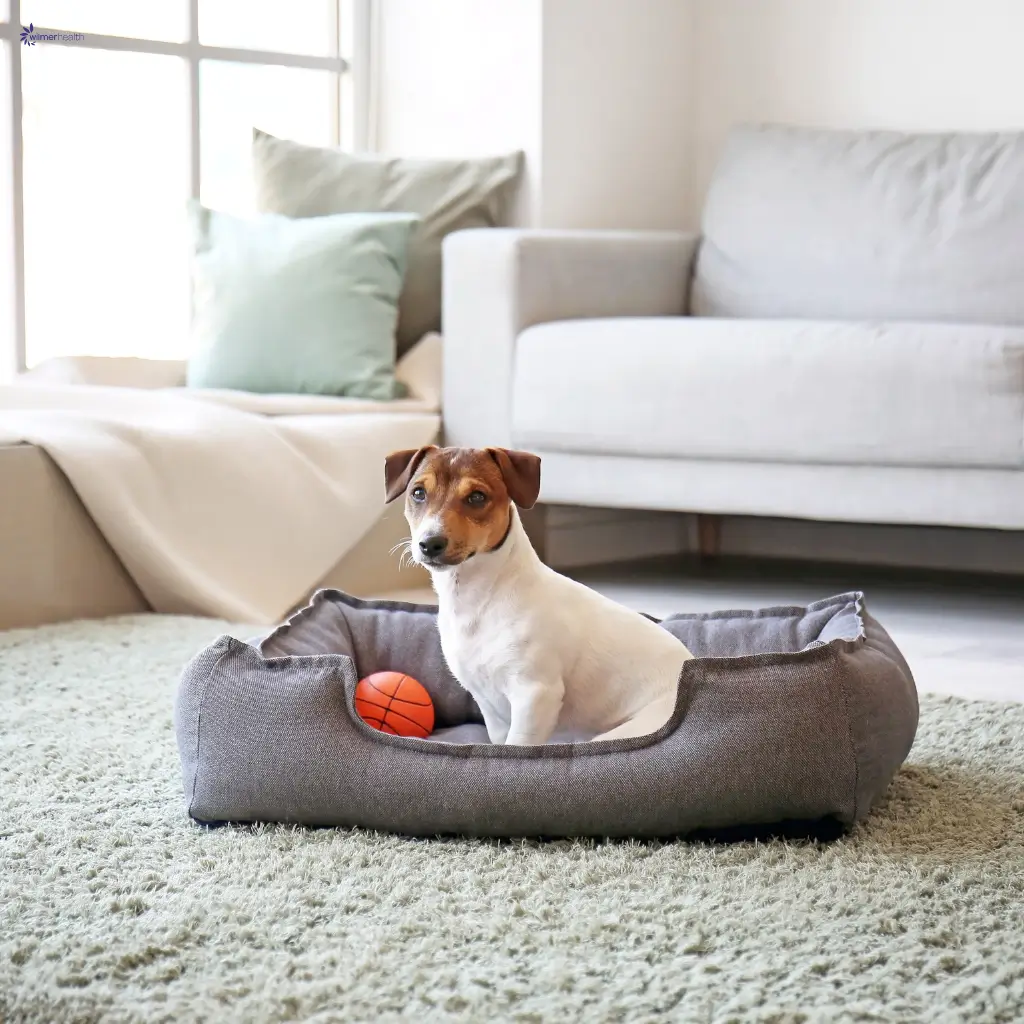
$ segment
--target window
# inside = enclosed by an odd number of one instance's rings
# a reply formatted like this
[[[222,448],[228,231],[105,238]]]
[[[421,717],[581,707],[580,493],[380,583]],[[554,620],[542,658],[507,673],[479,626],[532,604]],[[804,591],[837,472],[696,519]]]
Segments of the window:
[[[369,0],[24,0],[0,0],[3,93],[0,114],[0,148],[8,149],[0,176],[1,273],[0,378],[54,356],[76,354],[182,358],[187,351],[189,308],[187,197],[239,214],[253,210],[249,154],[253,126],[297,141],[362,149],[366,143],[366,60],[369,49]]]

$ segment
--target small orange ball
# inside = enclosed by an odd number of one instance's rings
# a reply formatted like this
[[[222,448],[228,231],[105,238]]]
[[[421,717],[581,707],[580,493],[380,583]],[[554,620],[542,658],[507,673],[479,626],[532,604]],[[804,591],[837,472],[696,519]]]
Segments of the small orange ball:
[[[433,732],[435,716],[432,700],[426,688],[414,678],[402,673],[390,671],[381,671],[359,680],[354,697],[356,711],[367,724],[383,732],[404,737],[426,738]]]

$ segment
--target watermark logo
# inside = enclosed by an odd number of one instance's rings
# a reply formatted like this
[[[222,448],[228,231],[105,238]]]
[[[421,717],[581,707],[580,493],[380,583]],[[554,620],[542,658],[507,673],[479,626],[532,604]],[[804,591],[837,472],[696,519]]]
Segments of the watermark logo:
[[[21,26],[20,41],[27,46],[33,46],[38,42],[79,42],[84,40],[84,34],[75,32],[47,32],[36,30],[32,22],[27,27]]]

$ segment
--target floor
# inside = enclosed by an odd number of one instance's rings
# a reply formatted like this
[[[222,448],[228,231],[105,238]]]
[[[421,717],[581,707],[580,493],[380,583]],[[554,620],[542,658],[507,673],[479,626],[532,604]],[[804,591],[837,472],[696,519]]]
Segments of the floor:
[[[577,579],[616,600],[659,617],[675,612],[801,604],[848,590],[864,590],[870,608],[897,642],[914,672],[919,690],[967,698],[1024,702],[1024,580],[962,574],[747,560],[721,560],[708,565],[685,560],[662,560],[595,567],[571,572]],[[406,600],[433,601],[431,591],[417,592]]]
[[[0,632],[0,1021],[23,1024],[213,1022],[220,1024],[419,1020],[434,1023],[619,1021],[1009,1024],[1024,1019],[1024,705],[923,696],[917,736],[907,762],[864,820],[837,841],[644,842],[640,841],[410,839],[362,828],[302,828],[272,824],[208,829],[189,824],[171,712],[181,665],[224,630],[225,623],[189,617],[139,615]],[[285,740],[294,722],[279,702],[260,698],[280,681],[267,677],[239,692],[239,731],[223,735],[224,719],[203,717],[208,788],[231,800],[233,764],[272,787],[295,809],[313,807],[325,776],[344,770],[320,743],[307,766]],[[484,768],[464,775],[426,755],[416,762],[456,806],[492,774]],[[338,794],[405,784],[407,769],[354,775]],[[746,757],[762,769],[793,752],[754,741]],[[578,782],[586,773],[568,768],[564,800],[589,802]],[[737,777],[737,785],[772,794],[771,772]],[[713,760],[704,766],[716,794],[730,791]],[[523,778],[493,803],[518,800]],[[798,774],[830,763],[801,757]],[[636,800],[645,801],[643,779],[634,776]],[[242,720],[247,706],[262,720]],[[797,776],[780,771],[780,787]]]

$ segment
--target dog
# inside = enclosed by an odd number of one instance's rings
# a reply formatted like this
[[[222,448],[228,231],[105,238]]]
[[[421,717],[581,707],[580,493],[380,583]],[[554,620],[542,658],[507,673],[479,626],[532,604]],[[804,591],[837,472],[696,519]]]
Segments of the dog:
[[[440,448],[434,445],[391,453],[385,460],[385,496],[388,503],[404,495],[411,558],[429,571],[438,599],[438,622],[442,651],[451,672],[479,705],[492,744],[525,745],[634,737],[656,732],[673,714],[682,665],[693,656],[681,642],[655,622],[552,570],[541,561],[525,532],[518,510],[532,508],[540,492],[540,458],[530,453],[499,448]]]

